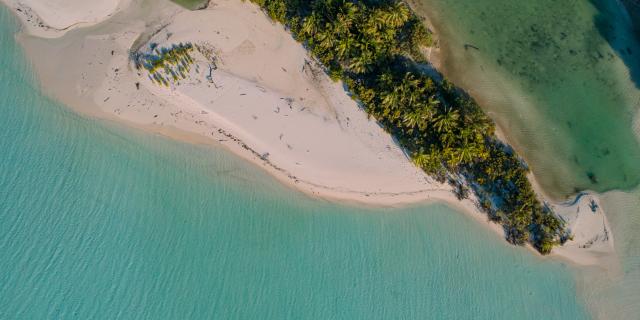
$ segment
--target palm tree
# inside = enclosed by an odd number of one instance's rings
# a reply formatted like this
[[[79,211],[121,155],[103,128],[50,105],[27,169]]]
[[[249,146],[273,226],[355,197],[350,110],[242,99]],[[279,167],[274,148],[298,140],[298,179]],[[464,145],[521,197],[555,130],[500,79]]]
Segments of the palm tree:
[[[359,12],[359,8],[354,3],[350,2],[345,2],[342,7],[339,14],[337,16],[337,22],[344,27],[349,28],[353,25],[354,20],[358,17]]]
[[[439,153],[434,150],[432,150],[427,153],[422,153],[422,152],[412,155],[412,159],[415,164],[426,172],[431,174],[435,174],[442,171],[443,167],[442,166],[442,159]]]
[[[382,30],[385,26],[387,22],[386,20],[386,16],[385,12],[380,9],[373,10],[371,17],[367,20],[368,24],[366,28],[367,33],[372,34],[374,34],[380,30]]]
[[[452,131],[445,131],[440,133],[440,135],[439,139],[441,143],[444,147],[451,148],[456,142],[459,138],[457,134]],[[435,128],[435,123],[434,126]]]
[[[350,57],[351,52],[353,49],[353,41],[352,37],[348,36],[341,38],[336,48],[338,59],[342,60],[347,58]]]
[[[326,32],[321,32],[316,35],[316,38],[320,41],[318,45],[321,48],[326,51],[330,51],[335,48],[334,47],[336,41],[335,36],[335,34],[330,30]]]
[[[438,106],[440,104],[440,100],[438,100],[435,96],[431,95],[428,99],[427,102],[427,106],[435,110]]]
[[[423,120],[421,124],[419,124],[419,128],[421,131],[425,131],[429,122],[432,120],[434,113],[434,108],[428,104],[420,106],[417,112],[419,112],[421,116],[422,121]]]
[[[406,5],[400,2],[398,2],[391,7],[384,15],[384,21],[392,27],[397,28],[403,25],[409,20],[410,16],[410,12]]]
[[[371,64],[373,59],[372,60],[373,56],[372,53],[368,51],[363,51],[360,53],[361,54],[354,57],[348,67],[355,73],[364,73],[369,70]]]
[[[389,73],[384,73],[378,77],[378,87],[382,89],[387,91],[394,87],[394,80],[393,76]]]
[[[306,17],[302,25],[301,32],[307,37],[313,37],[316,33],[318,30],[318,19],[314,12],[313,14],[309,15],[311,16]]]
[[[416,107],[412,112],[406,112],[403,118],[403,122],[405,126],[409,128],[409,133],[413,133],[416,127],[420,132],[427,133],[426,131],[427,127],[433,116],[433,108],[427,104],[421,104]]]
[[[419,101],[422,97],[424,90],[420,84],[420,80],[418,80],[412,73],[407,73],[401,83],[397,86],[397,90],[399,91],[402,98],[404,104],[408,106],[414,105],[415,102]]]
[[[457,160],[459,164],[467,164],[472,163],[475,158],[476,158],[478,153],[477,151],[477,147],[474,143],[470,143],[464,142],[458,149],[458,158]]]
[[[352,2],[345,2],[342,7],[341,10],[344,14],[350,17],[354,17],[359,13],[360,9],[357,5]]]
[[[401,101],[401,96],[399,91],[397,88],[392,91],[385,94],[381,104],[386,109],[397,109]]]
[[[421,123],[425,122],[422,116],[419,112],[413,112],[409,113],[406,113],[403,118],[403,122],[404,124],[408,129],[408,133],[413,133],[415,128],[420,126]]]
[[[434,125],[438,132],[442,133],[443,132],[452,132],[458,125],[458,121],[460,117],[458,110],[453,110],[450,108],[443,113],[437,116],[434,122]]]

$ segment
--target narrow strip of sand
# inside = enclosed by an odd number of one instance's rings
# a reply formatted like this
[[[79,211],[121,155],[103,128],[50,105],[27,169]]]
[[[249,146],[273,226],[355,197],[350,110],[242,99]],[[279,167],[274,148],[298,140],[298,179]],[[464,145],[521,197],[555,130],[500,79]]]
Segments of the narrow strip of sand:
[[[99,118],[124,122],[137,127],[194,142],[218,143],[270,172],[277,178],[311,195],[323,198],[367,204],[391,206],[426,201],[444,201],[468,213],[500,234],[505,235],[499,225],[490,223],[476,207],[474,199],[459,201],[448,186],[434,181],[414,166],[394,140],[351,99],[341,84],[331,81],[321,68],[281,25],[274,24],[253,4],[236,0],[215,0],[206,10],[188,11],[168,1],[160,0],[150,3],[144,0],[114,1],[95,7],[77,7],[67,15],[67,9],[75,0],[55,0],[62,5],[37,5],[46,1],[22,1],[22,7],[11,6],[12,0],[2,0],[15,10],[27,6],[48,23],[42,30],[68,25],[79,26],[56,34],[57,39],[43,39],[48,35],[32,31],[39,26],[29,25],[19,37],[39,75],[44,91],[82,113]],[[162,52],[180,45],[189,45],[191,61],[186,69],[172,64],[155,72],[133,66],[132,56],[160,56]],[[592,249],[581,244],[601,231],[582,227],[582,223],[577,225],[588,233],[574,239],[576,246],[568,246],[556,252],[578,263],[596,264],[600,253],[592,256]],[[586,199],[567,207],[581,209]],[[584,221],[591,226],[595,222],[578,218],[569,221]],[[74,21],[93,21],[80,26]]]

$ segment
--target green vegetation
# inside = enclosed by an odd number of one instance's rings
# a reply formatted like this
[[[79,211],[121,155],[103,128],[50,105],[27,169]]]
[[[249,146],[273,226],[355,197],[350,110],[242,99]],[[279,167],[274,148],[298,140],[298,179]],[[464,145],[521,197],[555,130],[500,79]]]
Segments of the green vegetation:
[[[204,8],[206,8],[209,2],[209,0],[171,0],[175,3],[189,10],[198,10]]]
[[[553,246],[564,241],[568,236],[563,222],[538,200],[527,177],[528,167],[514,152],[495,137],[493,123],[472,99],[446,80],[438,81],[422,71],[425,61],[420,49],[432,44],[431,34],[404,3],[392,0],[251,0],[263,8],[271,18],[284,24],[326,68],[326,72],[335,80],[341,79],[348,87],[354,99],[392,135],[411,156],[417,165],[440,181],[449,181],[459,198],[465,198],[471,188],[480,200],[482,208],[492,220],[503,225],[508,241],[518,246],[529,242],[543,254],[549,253]]]
[[[194,60],[191,56],[194,47],[191,43],[174,45],[169,48],[161,48],[153,43],[150,46],[150,52],[146,53],[137,52],[132,56],[136,69],[140,70],[143,68],[149,72],[149,77],[152,82],[168,86],[171,81],[175,82],[187,78]]]

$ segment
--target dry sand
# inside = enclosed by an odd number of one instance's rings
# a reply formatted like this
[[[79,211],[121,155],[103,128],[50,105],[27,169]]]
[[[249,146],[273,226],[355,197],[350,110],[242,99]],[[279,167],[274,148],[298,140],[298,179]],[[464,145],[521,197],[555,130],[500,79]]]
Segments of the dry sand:
[[[5,3],[8,7],[13,8],[16,13],[29,33],[43,37],[58,37],[63,35],[68,31],[77,27],[88,26],[104,21],[123,8],[127,7],[131,0],[103,0],[97,1],[75,0],[0,0]]]
[[[563,246],[554,249],[553,255],[558,256],[583,265],[594,265],[603,263],[603,260],[609,259],[614,249],[613,237],[609,223],[602,209],[598,196],[591,193],[581,193],[576,199],[565,204],[553,205],[553,209],[566,220],[573,234],[573,240],[568,242]]]
[[[76,5],[80,0],[0,0],[6,2],[23,21],[26,31],[19,36],[41,79],[44,91],[80,112],[98,118],[118,121],[176,138],[197,142],[218,143],[269,171],[277,178],[311,195],[328,199],[389,206],[428,201],[444,201],[461,209],[502,235],[501,226],[487,222],[486,216],[476,209],[475,200],[457,201],[449,186],[435,182],[414,166],[390,136],[351,99],[340,83],[332,82],[282,26],[271,22],[255,5],[237,0],[214,0],[207,10],[187,11],[166,0],[120,0],[102,1],[100,5]],[[168,87],[153,84],[145,70],[136,70],[130,61],[130,51],[147,50],[152,42],[163,48],[180,43],[192,43],[211,51],[212,55],[194,52],[195,61],[186,80],[171,81]],[[611,236],[604,240],[601,234],[604,215],[593,218],[585,213],[586,196],[578,203],[561,210],[576,233],[575,239],[554,253],[581,264],[596,264],[599,257],[613,248]],[[30,12],[46,23],[41,26],[28,21],[24,12]],[[211,71],[214,56],[217,69]],[[584,245],[596,237],[596,244]]]

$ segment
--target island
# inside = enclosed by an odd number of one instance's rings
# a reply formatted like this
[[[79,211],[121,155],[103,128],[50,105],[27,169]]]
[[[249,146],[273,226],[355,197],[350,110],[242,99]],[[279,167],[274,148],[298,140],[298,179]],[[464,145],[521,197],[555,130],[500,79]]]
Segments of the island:
[[[18,15],[27,32],[18,36],[39,75],[44,91],[84,115],[121,123],[193,143],[217,143],[264,168],[277,178],[313,196],[368,205],[399,205],[427,201],[445,201],[490,226],[514,245],[529,245],[544,255],[554,251],[578,263],[596,264],[599,256],[613,252],[613,241],[605,215],[589,213],[598,211],[597,195],[581,194],[565,203],[553,203],[538,189],[526,163],[507,142],[508,137],[498,138],[495,124],[469,95],[439,74],[428,58],[437,37],[404,1],[306,1],[256,0],[252,3],[235,0],[156,2],[152,6],[135,0],[109,0],[97,7],[78,0],[2,0]]]

